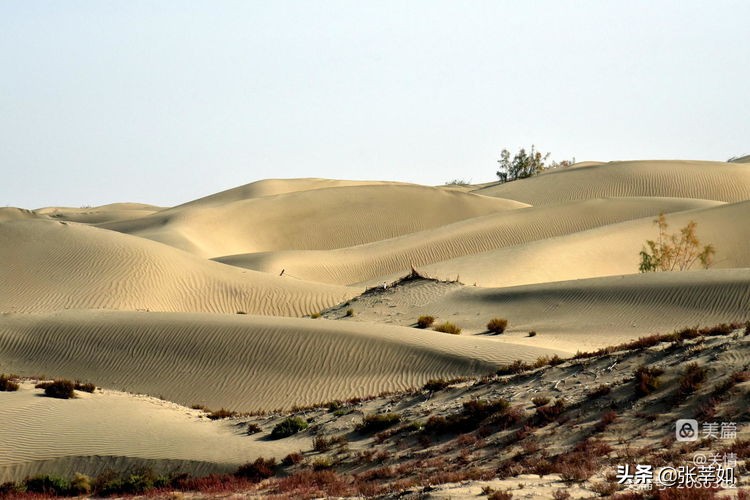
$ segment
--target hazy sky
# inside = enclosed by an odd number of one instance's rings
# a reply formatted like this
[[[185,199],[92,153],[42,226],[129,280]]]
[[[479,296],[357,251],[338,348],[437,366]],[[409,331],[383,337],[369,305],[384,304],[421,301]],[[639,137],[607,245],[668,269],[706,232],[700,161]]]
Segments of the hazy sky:
[[[479,182],[493,180],[499,151],[535,144],[555,159],[602,160],[668,158],[724,160],[750,151],[750,2],[744,1],[437,1],[152,1],[60,1],[0,0],[0,204],[33,208],[51,205],[95,205],[122,200],[170,205],[263,178],[312,177],[401,180],[438,185],[456,177]]]

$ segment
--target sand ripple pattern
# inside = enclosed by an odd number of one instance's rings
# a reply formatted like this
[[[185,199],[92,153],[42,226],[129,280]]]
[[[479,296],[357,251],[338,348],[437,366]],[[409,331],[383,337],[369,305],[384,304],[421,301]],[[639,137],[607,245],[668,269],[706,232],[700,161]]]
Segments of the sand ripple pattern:
[[[201,259],[170,247],[143,239],[80,224],[41,220],[0,223],[0,284],[0,312],[23,312],[74,309],[102,309],[211,312],[235,314],[239,311],[254,314],[301,316],[341,302],[357,292],[341,287],[306,283],[299,280],[243,270]]]

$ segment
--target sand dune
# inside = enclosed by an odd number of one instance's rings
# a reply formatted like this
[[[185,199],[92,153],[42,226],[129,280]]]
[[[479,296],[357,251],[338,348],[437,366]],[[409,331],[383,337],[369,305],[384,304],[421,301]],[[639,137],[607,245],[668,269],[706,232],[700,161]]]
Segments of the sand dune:
[[[591,165],[553,171],[531,178],[477,190],[476,193],[521,201],[535,206],[576,200],[607,197],[644,196],[655,196],[693,198],[732,202],[750,199],[750,168],[747,164],[699,161],[626,161]]]
[[[0,483],[42,473],[62,474],[69,477],[78,472],[95,476],[108,469],[123,470],[150,467],[158,474],[179,471],[201,474],[217,472],[233,472],[239,464],[251,461],[260,456],[281,458],[288,452],[311,448],[310,438],[294,437],[279,441],[264,440],[256,436],[248,436],[230,421],[210,421],[199,412],[159,399],[106,390],[91,394],[78,392],[76,399],[66,400],[38,397],[42,390],[34,390],[33,383],[25,382],[17,393],[0,393],[0,417],[4,423],[0,430]]]
[[[47,217],[38,213],[35,211],[26,209],[11,207],[0,208],[0,222],[13,221],[17,220],[46,219]]]
[[[103,225],[103,227],[165,243],[206,258],[244,253],[296,249],[332,249],[376,241],[439,226],[468,218],[526,206],[517,202],[414,185],[367,185],[308,190],[267,197],[243,199],[217,205],[198,203],[166,210],[137,220]]]
[[[335,284],[361,284],[370,285],[405,274],[411,266],[421,267],[430,264],[498,249],[578,232],[623,221],[666,213],[718,206],[722,202],[673,198],[615,198],[573,202],[560,205],[527,208],[482,216],[403,236],[348,248],[324,251],[288,251],[248,254],[221,257],[214,260],[235,266],[273,273],[283,268],[291,275],[302,279]],[[451,273],[449,263],[439,268],[441,276],[455,278],[456,272]]]
[[[531,360],[542,354],[562,353],[556,350],[498,345],[490,339],[446,334],[409,328],[322,320],[188,313],[158,313],[72,311],[52,314],[7,314],[0,317],[0,364],[3,370],[26,375],[44,373],[92,381],[104,387],[162,396],[169,400],[184,404],[200,403],[217,408],[222,406],[240,410],[270,409],[373,394],[419,386],[431,378],[487,374],[503,363],[519,358]]]
[[[226,204],[231,202],[298,192],[337,187],[397,185],[409,185],[404,183],[384,181],[367,181],[341,180],[314,178],[294,178],[292,179],[264,179],[199,198],[180,205],[174,208],[184,208],[190,206],[205,206]]]
[[[306,283],[301,281],[244,270],[204,260],[162,244],[77,223],[32,220],[0,223],[0,261],[4,263],[0,268],[0,311],[43,311],[69,309],[109,309],[217,312],[235,314],[238,310],[249,313],[300,316],[335,304],[357,293],[342,287]]]
[[[111,222],[133,219],[153,214],[162,209],[161,207],[139,203],[114,203],[96,207],[83,207],[79,208],[65,207],[46,207],[35,210],[38,214],[47,216],[58,220],[87,223],[91,224]]]
[[[440,278],[455,278],[458,274],[464,282],[488,287],[509,286],[634,273],[638,273],[639,253],[647,239],[656,239],[658,234],[652,216],[544,240],[533,241],[525,244],[500,249],[423,266],[422,270],[428,274]],[[703,244],[711,243],[716,247],[715,268],[737,268],[750,267],[750,254],[747,243],[750,238],[750,201],[746,201],[674,214],[668,217],[669,232],[676,232],[691,220],[698,222],[697,233]]]

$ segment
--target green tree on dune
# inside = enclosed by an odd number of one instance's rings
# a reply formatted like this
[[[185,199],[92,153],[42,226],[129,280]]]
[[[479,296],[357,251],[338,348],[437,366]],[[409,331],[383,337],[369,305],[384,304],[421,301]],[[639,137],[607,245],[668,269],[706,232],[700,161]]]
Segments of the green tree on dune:
[[[697,237],[696,232],[697,222],[691,221],[677,233],[667,234],[668,225],[665,216],[662,212],[654,222],[658,227],[659,233],[657,241],[648,240],[640,253],[639,270],[642,274],[646,272],[684,270],[690,269],[696,262],[700,262],[703,268],[708,269],[712,264],[716,249],[710,244],[701,247],[700,241]]]

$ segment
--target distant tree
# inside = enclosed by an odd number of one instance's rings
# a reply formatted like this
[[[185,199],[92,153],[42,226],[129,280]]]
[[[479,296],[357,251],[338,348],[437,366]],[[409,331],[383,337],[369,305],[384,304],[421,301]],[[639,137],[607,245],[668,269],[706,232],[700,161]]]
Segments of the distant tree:
[[[658,227],[659,232],[658,241],[647,240],[646,245],[641,251],[639,269],[640,273],[660,271],[688,270],[699,260],[703,268],[707,269],[712,265],[715,252],[713,245],[706,245],[701,248],[700,242],[696,234],[697,222],[691,221],[677,233],[667,234],[668,225],[665,216],[662,212],[654,222]]]
[[[499,168],[496,174],[502,182],[509,182],[518,179],[527,178],[542,172],[545,168],[545,162],[551,154],[549,153],[544,154],[535,150],[535,146],[532,144],[530,153],[526,152],[525,148],[521,148],[511,159],[510,152],[506,149],[502,149],[500,161],[498,159]]]

